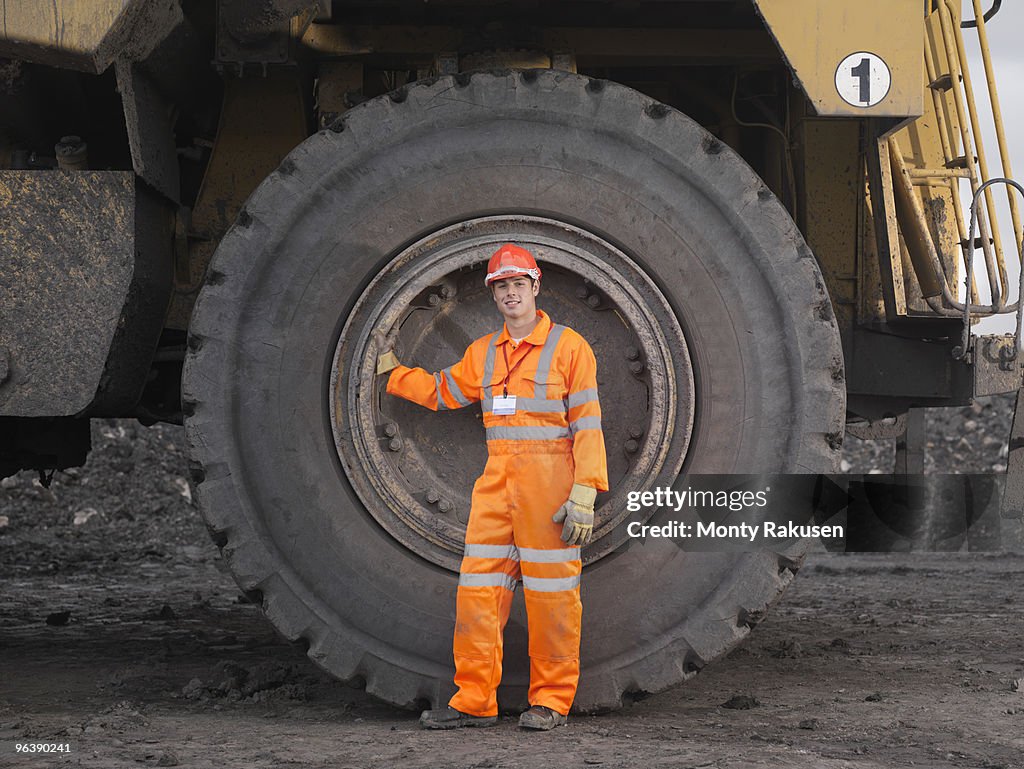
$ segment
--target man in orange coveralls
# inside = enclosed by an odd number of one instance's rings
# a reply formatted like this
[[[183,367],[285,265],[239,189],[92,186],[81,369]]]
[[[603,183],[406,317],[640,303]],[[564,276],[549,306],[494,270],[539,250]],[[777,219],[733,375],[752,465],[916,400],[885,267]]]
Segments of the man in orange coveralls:
[[[386,391],[434,410],[455,409],[481,400],[488,452],[485,470],[474,486],[457,596],[454,654],[458,690],[446,708],[424,711],[421,726],[436,729],[494,725],[497,721],[496,690],[501,679],[502,637],[517,580],[522,579],[528,617],[531,666],[528,710],[520,716],[520,727],[547,730],[565,723],[578,685],[581,614],[579,587],[581,571],[580,549],[592,536],[595,493],[608,490],[606,457],[596,379],[596,359],[588,343],[574,330],[553,323],[545,313],[536,309],[541,273],[531,252],[507,243],[492,255],[485,280],[505,321],[503,330],[476,339],[457,363],[437,373],[400,365],[392,350],[393,335],[375,334],[379,354],[377,373],[390,372]]]

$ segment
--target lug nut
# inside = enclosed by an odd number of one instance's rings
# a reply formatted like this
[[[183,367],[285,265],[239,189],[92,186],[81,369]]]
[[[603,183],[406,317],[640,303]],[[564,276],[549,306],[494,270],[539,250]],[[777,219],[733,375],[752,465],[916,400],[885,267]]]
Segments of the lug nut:
[[[438,492],[432,488],[427,490],[425,496],[428,503],[433,504],[437,503],[440,498]]]
[[[388,446],[391,451],[396,452],[400,451],[402,448],[402,439],[395,437],[390,440]]]
[[[640,361],[634,361],[629,364],[630,371],[634,374],[640,374],[644,369],[644,364]]]
[[[625,442],[624,447],[626,452],[632,454],[637,452],[639,448],[639,445],[637,441],[632,439]]]
[[[576,288],[575,293],[576,297],[582,300],[586,299],[589,295],[589,291],[585,285],[581,285]]]
[[[398,426],[393,422],[389,422],[384,425],[383,430],[385,435],[390,438],[396,437],[398,434]]]
[[[438,306],[441,302],[441,297],[438,295],[433,293],[428,296],[428,302],[430,306],[434,307]]]
[[[443,299],[450,299],[454,294],[453,289],[447,285],[443,285],[440,290],[440,294]]]
[[[629,347],[626,351],[626,356],[628,360],[638,360],[640,356],[640,352],[638,348],[634,347]]]
[[[586,302],[590,308],[595,309],[601,304],[601,300],[599,296],[595,294],[593,294],[587,297]]]
[[[449,513],[452,509],[452,503],[445,499],[441,499],[438,504],[438,508],[440,512],[445,513]]]
[[[643,436],[644,432],[643,428],[638,427],[634,427],[629,430],[631,438],[635,439],[639,439]]]

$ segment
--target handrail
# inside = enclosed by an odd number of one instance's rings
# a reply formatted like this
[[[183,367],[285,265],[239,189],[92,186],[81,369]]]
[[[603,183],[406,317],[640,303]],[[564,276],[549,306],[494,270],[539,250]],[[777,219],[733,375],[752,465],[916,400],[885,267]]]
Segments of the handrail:
[[[1015,188],[1024,198],[1024,187],[1016,181],[1004,177],[1000,177],[985,182],[975,193],[972,199],[971,213],[970,238],[973,242],[978,213],[977,209],[981,194],[991,186],[1000,183],[1007,185],[1009,195],[1013,197],[1012,189]],[[1024,304],[1021,300],[1024,295],[1024,268],[1020,272],[1018,291],[1018,300],[1012,307],[1016,312],[1016,324],[1014,354],[1012,360],[1016,359],[1021,351],[1022,329],[1024,325]],[[963,358],[968,354],[971,331],[970,320],[971,306],[968,301],[963,307],[964,317],[962,344],[956,357]],[[971,296],[971,280],[973,273],[973,269],[965,269],[966,296]],[[1024,241],[1019,246],[1024,251]]]
[[[959,76],[964,92],[957,88],[953,89],[954,99],[965,157],[972,174],[971,184],[973,193],[977,191],[979,185],[990,177],[974,95],[973,87],[968,68],[960,64],[967,59],[959,28],[953,24],[955,11],[951,0],[944,0],[939,6],[939,15],[944,38],[953,44],[946,47],[949,70],[955,81]],[[991,312],[1000,312],[1006,309],[1003,300],[1003,292],[1007,279],[1001,239],[992,192],[986,189],[987,218],[990,228],[982,221],[981,231],[983,243],[993,240],[995,258],[993,263],[989,250],[985,249],[991,294]],[[973,242],[968,240],[967,248],[973,253]],[[976,6],[981,0],[974,0]]]
[[[982,23],[987,22],[998,13],[1001,8],[1002,0],[993,0],[992,8],[981,16]],[[966,21],[962,21],[960,25],[962,29],[978,27],[979,23],[977,18]]]
[[[948,162],[957,156],[957,145],[963,148],[963,160],[968,172],[972,195],[988,175],[986,158],[981,147],[975,158],[975,145],[980,142],[980,134],[969,74],[962,65],[964,58],[962,41],[954,21],[959,18],[958,11],[952,7],[950,0],[938,0],[935,7],[941,44],[937,53],[938,61],[930,62],[936,71],[928,73],[931,80],[937,78],[942,68],[947,72],[953,85],[951,89],[953,115],[948,115],[948,106],[943,104],[944,117],[938,116],[950,129],[949,143],[943,141],[943,150],[949,150]],[[1005,283],[1005,270],[1000,268],[1002,250],[996,222],[989,222],[992,209],[991,192],[987,192],[985,215],[979,219],[982,249],[992,303],[988,306],[974,305],[974,312],[995,313],[1000,311],[1001,288]],[[974,243],[963,239],[960,224],[962,217],[956,183],[952,182],[950,186],[954,211],[957,211],[957,228],[962,240],[962,253],[965,270],[973,270]],[[939,273],[943,286],[943,299],[946,304],[958,311],[964,307],[948,294],[949,289],[944,274]],[[967,305],[977,298],[969,294],[965,299]],[[958,312],[940,312],[944,315],[958,315]],[[918,220],[918,227],[923,227],[923,220]],[[926,55],[926,65],[930,57]]]
[[[935,314],[963,318],[968,336],[972,317],[1017,312],[1019,325],[1024,319],[1024,301],[1020,292],[1012,304],[1006,258],[992,182],[1002,181],[1006,186],[1018,265],[1024,264],[1024,231],[1012,171],[984,21],[999,9],[996,2],[987,14],[982,13],[982,0],[972,0],[987,85],[1002,172],[998,179],[991,178],[982,136],[980,111],[976,102],[960,21],[959,0],[935,0],[932,6],[935,17],[931,29],[935,50],[927,43],[924,52],[925,68],[934,103],[941,149],[946,162],[944,168],[922,168],[906,164],[895,137],[889,138],[890,160],[893,169],[896,201],[903,212],[898,214],[925,302]],[[923,207],[912,185],[948,186],[966,281],[966,294],[961,302],[946,270],[947,262],[929,231]],[[981,304],[974,271],[976,256],[982,256],[989,289],[989,304]],[[967,178],[972,195],[970,230],[966,226],[959,194],[959,180]],[[969,353],[966,344],[956,355],[961,358]]]
[[[989,17],[984,15],[977,25],[981,54],[988,87],[990,103],[1002,169],[1005,178],[1013,178],[1013,173],[1000,102],[998,94],[985,23]],[[1024,266],[1024,227],[1016,198],[1011,189],[1007,187],[1008,205],[1019,258],[1022,266]],[[973,0],[976,9],[980,10],[980,0]],[[995,7],[997,11],[999,3],[997,2]]]

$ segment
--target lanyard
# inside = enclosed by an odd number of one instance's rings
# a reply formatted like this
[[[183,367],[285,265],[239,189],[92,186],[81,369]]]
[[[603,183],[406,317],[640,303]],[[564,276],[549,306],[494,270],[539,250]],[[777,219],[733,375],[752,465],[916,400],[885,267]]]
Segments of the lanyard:
[[[508,397],[507,387],[508,381],[512,374],[527,357],[528,353],[524,354],[510,370],[509,365],[507,351],[508,344],[503,344],[502,348],[506,370],[506,373],[502,381],[503,397]]]

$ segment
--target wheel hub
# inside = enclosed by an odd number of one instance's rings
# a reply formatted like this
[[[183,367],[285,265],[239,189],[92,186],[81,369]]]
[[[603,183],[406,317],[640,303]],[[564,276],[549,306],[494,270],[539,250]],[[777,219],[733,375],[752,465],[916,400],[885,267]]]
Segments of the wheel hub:
[[[470,505],[470,491],[487,458],[480,405],[436,413],[385,393],[386,377],[375,377],[375,353],[369,340],[371,331],[400,327],[396,351],[404,364],[437,371],[459,360],[472,340],[501,328],[502,319],[483,281],[487,259],[502,242],[516,242],[535,253],[544,273],[538,303],[554,321],[574,328],[590,343],[596,354],[611,491],[599,497],[594,540],[583,554],[588,562],[607,554],[625,540],[624,521],[637,517],[626,509],[626,493],[680,472],[694,412],[692,368],[684,336],[666,299],[635,262],[599,236],[567,223],[534,216],[496,216],[469,220],[446,228],[416,242],[391,259],[361,295],[342,330],[333,360],[330,410],[336,448],[348,476],[368,511],[389,534],[423,557],[452,570],[459,569]],[[672,441],[674,433],[685,429],[687,439]]]

